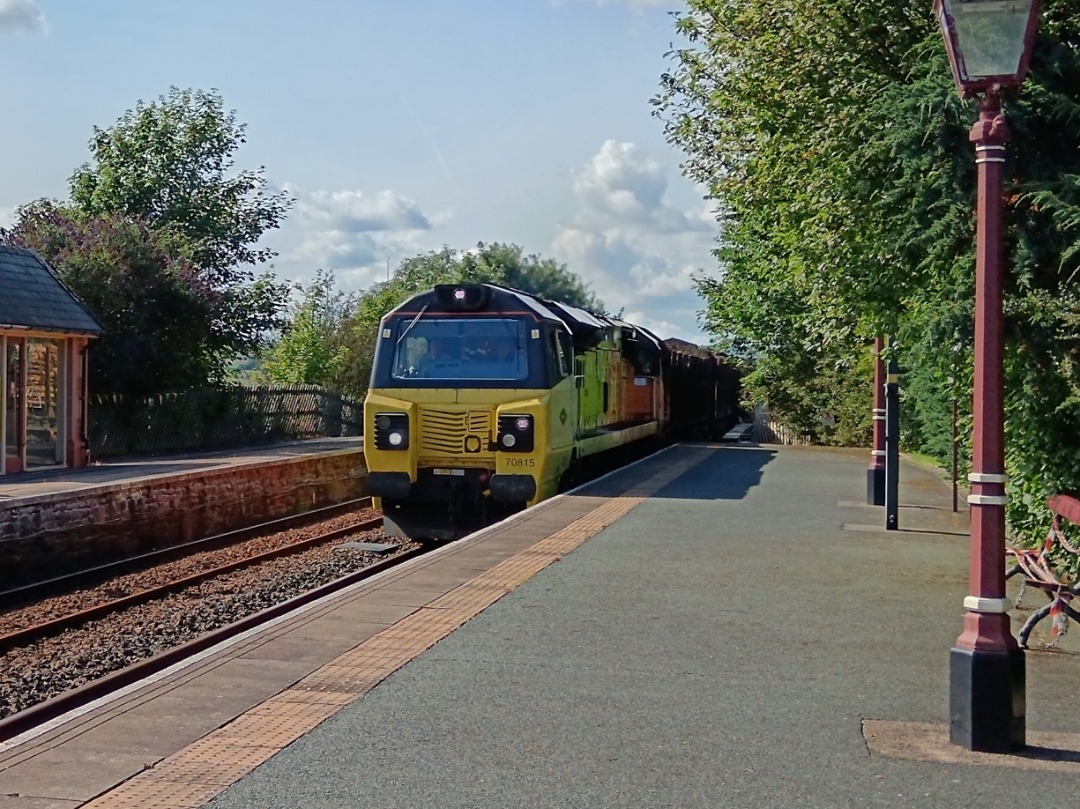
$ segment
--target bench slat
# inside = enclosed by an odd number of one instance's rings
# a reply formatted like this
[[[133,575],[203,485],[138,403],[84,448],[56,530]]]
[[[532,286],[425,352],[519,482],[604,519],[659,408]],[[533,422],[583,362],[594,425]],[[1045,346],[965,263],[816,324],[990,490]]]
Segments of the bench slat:
[[[1073,523],[1080,525],[1080,500],[1067,495],[1058,494],[1048,498],[1047,505],[1050,510]]]

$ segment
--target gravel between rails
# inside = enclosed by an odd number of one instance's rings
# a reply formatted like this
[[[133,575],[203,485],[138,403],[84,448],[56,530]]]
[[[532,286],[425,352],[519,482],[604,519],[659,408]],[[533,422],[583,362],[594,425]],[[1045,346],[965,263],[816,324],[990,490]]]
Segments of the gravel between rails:
[[[264,562],[191,587],[170,596],[92,621],[76,629],[11,650],[0,658],[0,719],[22,710],[300,594],[389,557],[352,549],[336,549],[339,544],[351,541],[401,543],[398,553],[415,548],[415,543],[388,537],[381,529],[362,532],[302,552]],[[163,582],[201,571],[256,552],[295,542],[302,538],[349,525],[376,514],[372,512],[348,515],[246,542],[236,547],[207,552],[104,583],[76,594],[62,596],[0,616],[0,631],[10,631],[20,626],[39,622]]]
[[[229,547],[194,553],[187,557],[110,579],[99,585],[14,608],[0,614],[0,636],[5,634],[93,607],[144,590],[163,585],[233,562],[307,539],[318,534],[342,528],[377,517],[379,513],[371,509],[359,509],[353,513],[242,541]]]

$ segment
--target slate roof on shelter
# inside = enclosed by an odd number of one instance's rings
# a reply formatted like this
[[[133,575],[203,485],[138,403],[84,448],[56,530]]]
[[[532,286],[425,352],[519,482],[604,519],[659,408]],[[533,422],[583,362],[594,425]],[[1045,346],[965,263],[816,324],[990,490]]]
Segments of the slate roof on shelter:
[[[80,334],[100,334],[103,330],[90,313],[63,284],[53,270],[31,250],[0,245],[0,328],[16,328]]]

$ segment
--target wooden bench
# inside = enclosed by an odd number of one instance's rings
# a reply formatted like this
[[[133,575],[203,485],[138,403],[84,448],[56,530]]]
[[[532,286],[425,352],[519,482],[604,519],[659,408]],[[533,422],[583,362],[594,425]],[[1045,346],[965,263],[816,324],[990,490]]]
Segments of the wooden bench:
[[[1054,646],[1067,631],[1069,618],[1080,623],[1080,613],[1071,606],[1072,599],[1080,593],[1080,583],[1075,569],[1080,558],[1080,549],[1070,543],[1062,528],[1062,520],[1080,526],[1080,500],[1067,495],[1057,494],[1048,499],[1047,505],[1053,516],[1047,537],[1039,547],[1029,549],[1007,548],[1005,557],[1015,559],[1015,565],[1007,570],[1006,578],[1023,574],[1023,583],[1013,605],[1019,606],[1028,586],[1046,592],[1050,602],[1034,612],[1026,621],[1019,634],[1020,647],[1027,648],[1029,636],[1036,625],[1049,615],[1052,620],[1051,641],[1047,646]]]

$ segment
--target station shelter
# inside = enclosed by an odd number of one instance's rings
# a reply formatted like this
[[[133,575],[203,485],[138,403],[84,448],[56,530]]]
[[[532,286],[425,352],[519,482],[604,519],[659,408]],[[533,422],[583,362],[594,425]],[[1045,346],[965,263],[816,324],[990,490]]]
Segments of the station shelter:
[[[87,348],[90,340],[100,335],[103,330],[88,310],[62,282],[54,270],[31,250],[0,245],[0,388],[4,393],[4,404],[0,414],[0,474],[9,474],[49,467],[82,467],[88,463],[87,420]]]

